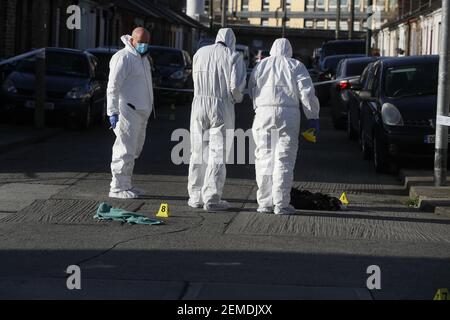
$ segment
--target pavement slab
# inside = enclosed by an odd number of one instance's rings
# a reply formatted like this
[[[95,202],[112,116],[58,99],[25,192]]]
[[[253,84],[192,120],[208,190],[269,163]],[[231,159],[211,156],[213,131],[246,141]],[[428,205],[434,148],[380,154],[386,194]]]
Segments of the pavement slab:
[[[353,215],[349,213],[323,212],[317,215],[306,212],[299,212],[299,214],[294,216],[282,216],[258,214],[257,213],[251,214],[241,213],[235,218],[226,231],[229,234],[249,234],[312,237],[327,238],[350,239],[363,239],[393,241],[425,241],[450,243],[450,220],[431,220],[428,222],[416,221],[412,219],[409,221],[396,221],[396,219],[382,218],[367,218],[363,216]]]
[[[38,199],[46,199],[56,194],[62,190],[67,187],[64,185],[46,185],[44,189],[42,186],[36,184],[14,183],[11,183],[0,186],[0,212],[8,211],[13,212],[18,211],[25,208]]]

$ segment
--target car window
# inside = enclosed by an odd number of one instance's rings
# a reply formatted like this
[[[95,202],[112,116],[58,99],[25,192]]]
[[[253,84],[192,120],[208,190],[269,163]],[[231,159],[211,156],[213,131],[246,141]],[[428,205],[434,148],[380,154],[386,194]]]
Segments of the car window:
[[[397,97],[421,95],[433,95],[437,94],[438,78],[438,63],[430,63],[426,64],[420,64],[408,66],[391,67],[386,70],[386,75],[384,81],[384,90],[386,95],[390,97]]]
[[[150,49],[150,54],[152,58],[155,65],[156,66],[182,67],[184,64],[184,59],[182,54],[181,51],[170,50],[158,49]]]
[[[349,77],[354,76],[361,75],[365,68],[369,63],[369,61],[365,61],[361,62],[362,61],[353,62],[349,61],[346,66],[345,73],[344,77],[345,76]]]
[[[377,97],[379,96],[380,88],[380,80],[379,82],[380,74],[380,67],[381,66],[377,65],[374,70],[372,86],[372,96]]]
[[[360,83],[362,88],[366,88],[368,77],[370,73],[371,67],[372,69],[372,64],[369,64],[364,70],[360,77]]]
[[[109,74],[109,64],[113,54],[111,53],[96,53],[94,54],[98,61],[98,63],[97,70],[102,73],[105,74]]]
[[[342,72],[343,66],[344,64],[342,59],[338,64],[336,68],[336,78],[340,78],[342,76]]]
[[[85,54],[60,52],[46,52],[46,74],[51,75],[59,75],[79,77],[90,77],[90,66],[88,58]],[[27,73],[35,73],[35,59],[28,59],[20,62],[17,67],[17,71]]]
[[[367,84],[367,90],[371,91],[373,94],[374,86],[376,84],[374,84],[376,76],[376,71],[378,67],[378,64],[375,64],[370,71],[370,74],[368,75]]]

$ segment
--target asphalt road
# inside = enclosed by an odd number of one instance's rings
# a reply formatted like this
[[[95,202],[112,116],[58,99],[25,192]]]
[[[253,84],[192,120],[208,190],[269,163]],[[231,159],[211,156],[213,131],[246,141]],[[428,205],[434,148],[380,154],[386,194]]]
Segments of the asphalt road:
[[[254,171],[253,165],[229,165],[224,198],[230,201],[233,207],[229,212],[213,214],[187,208],[187,165],[173,165],[170,152],[178,142],[170,140],[174,130],[189,127],[189,106],[159,107],[158,118],[150,121],[146,146],[136,166],[135,184],[148,192],[142,199],[126,201],[110,201],[107,197],[110,179],[109,166],[113,134],[102,126],[85,132],[67,131],[44,142],[0,154],[0,298],[49,298],[212,299],[230,298],[243,299],[431,299],[438,288],[450,288],[450,220],[410,208],[405,204],[408,198],[395,175],[376,175],[370,161],[363,161],[357,145],[347,140],[344,133],[333,130],[327,108],[322,109],[322,131],[316,146],[302,141],[295,173],[296,185],[312,191],[319,191],[338,196],[344,191],[348,193],[350,204],[346,212],[317,212],[301,211],[295,216],[283,217],[256,214]],[[153,217],[162,202],[170,205],[170,217],[163,226],[132,226],[111,222],[98,222],[91,218],[102,201]],[[66,268],[74,264],[81,268],[82,290],[68,290],[66,286]],[[237,128],[251,128],[252,110],[247,102],[236,107]],[[379,266],[381,288],[369,290],[367,286],[367,268],[372,265]]]

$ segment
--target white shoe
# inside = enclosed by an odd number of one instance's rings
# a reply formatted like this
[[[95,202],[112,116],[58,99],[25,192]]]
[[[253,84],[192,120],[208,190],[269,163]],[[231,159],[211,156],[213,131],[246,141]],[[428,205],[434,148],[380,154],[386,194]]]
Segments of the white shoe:
[[[135,199],[139,197],[137,194],[129,190],[128,191],[114,192],[110,192],[109,195],[110,198],[125,199]]]
[[[145,195],[146,193],[145,191],[141,189],[136,187],[132,187],[129,191],[133,192],[134,193],[139,196]]]
[[[269,214],[275,213],[274,212],[273,207],[259,207],[257,210],[258,213]]]
[[[188,204],[190,207],[195,209],[199,209],[203,208],[204,204],[201,202],[195,202],[190,199],[189,198]]]
[[[277,215],[295,215],[297,212],[295,208],[293,206],[289,205],[288,207],[283,208],[275,207],[274,213]]]
[[[228,211],[226,210],[230,209],[230,204],[226,201],[221,200],[219,203],[208,203],[203,206],[203,209],[206,211],[212,212],[223,211]]]

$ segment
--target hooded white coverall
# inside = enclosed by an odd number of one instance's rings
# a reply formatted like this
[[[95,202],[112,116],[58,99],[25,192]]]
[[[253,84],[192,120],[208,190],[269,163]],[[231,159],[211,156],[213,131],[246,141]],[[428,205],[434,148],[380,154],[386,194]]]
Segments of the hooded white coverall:
[[[293,182],[293,173],[298,150],[300,123],[300,117],[299,100],[301,100],[305,114],[308,119],[318,119],[320,107],[319,102],[315,94],[314,86],[307,70],[302,63],[292,58],[292,48],[290,42],[286,39],[277,39],[272,46],[270,57],[263,60],[255,68],[249,80],[249,90],[256,113],[252,130],[256,146],[255,162],[256,176],[258,186],[257,199],[260,208],[277,208],[282,211],[290,206],[290,194]]]
[[[119,115],[119,121],[114,131],[116,139],[113,149],[112,162],[111,167],[112,173],[111,192],[121,192],[130,190],[133,186],[131,180],[133,172],[135,161],[140,155],[146,138],[146,131],[148,119],[152,111],[154,101],[151,68],[149,60],[147,56],[141,56],[130,43],[131,36],[126,35],[121,38],[126,47],[116,53],[112,58],[110,62],[110,69],[109,80],[107,90],[107,112],[108,116]]]
[[[215,44],[199,49],[193,60],[194,97],[192,106],[190,127],[191,141],[191,153],[188,188],[190,203],[198,205],[219,204],[221,201],[222,193],[226,177],[226,156],[231,147],[232,141],[227,141],[227,130],[234,133],[235,117],[234,104],[242,102],[246,81],[246,68],[241,55],[235,51],[235,35],[231,29],[225,28],[219,30]]]

